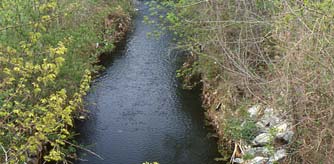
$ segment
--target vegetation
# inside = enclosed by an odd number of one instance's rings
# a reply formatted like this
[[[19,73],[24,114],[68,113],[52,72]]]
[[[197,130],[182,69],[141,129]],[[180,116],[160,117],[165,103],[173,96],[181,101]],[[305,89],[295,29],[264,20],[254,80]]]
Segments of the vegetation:
[[[290,146],[289,158],[285,162],[292,163],[334,163],[332,155],[334,149],[333,144],[334,140],[333,125],[334,76],[333,53],[334,48],[333,31],[334,3],[330,0],[317,1],[313,0],[296,1],[292,0],[228,0],[224,1],[218,0],[179,0],[177,1],[159,1],[151,4],[152,11],[163,9],[168,11],[166,15],[161,15],[164,27],[173,31],[179,40],[178,44],[180,48],[186,49],[193,55],[189,61],[178,74],[184,76],[186,81],[190,81],[194,74],[200,74],[203,80],[205,104],[213,108],[219,103],[223,104],[222,111],[208,110],[213,115],[218,112],[224,112],[227,117],[234,113],[237,117],[240,107],[246,102],[250,104],[259,103],[271,106],[285,114],[286,117],[293,121],[296,133],[294,141]],[[230,135],[222,134],[224,138]],[[225,128],[230,125],[221,127]]]
[[[130,1],[120,0],[107,2],[102,0],[50,0],[46,1],[36,0],[1,0],[0,5],[0,132],[0,163],[21,163],[32,162],[31,160],[44,158],[45,161],[64,161],[75,151],[70,139],[74,136],[70,130],[73,125],[73,118],[82,111],[82,99],[89,87],[91,76],[98,68],[92,65],[97,62],[98,53],[112,49],[115,41],[111,36],[120,36],[117,25],[110,24],[111,19],[116,16],[128,22],[128,13],[130,9]],[[96,42],[106,46],[97,49]],[[47,148],[47,152],[41,153]]]
[[[256,137],[257,128],[254,121],[248,120],[243,122],[243,120],[231,118],[226,120],[225,119],[225,124],[224,133],[228,138],[232,138],[235,140],[239,140],[243,139],[245,141],[249,142]]]

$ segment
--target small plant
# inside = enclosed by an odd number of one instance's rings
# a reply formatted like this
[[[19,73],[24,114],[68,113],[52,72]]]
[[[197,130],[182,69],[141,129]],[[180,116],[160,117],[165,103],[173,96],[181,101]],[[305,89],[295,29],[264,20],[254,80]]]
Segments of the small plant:
[[[255,121],[249,120],[245,120],[243,121],[239,119],[233,118],[226,120],[224,127],[224,130],[225,134],[228,138],[232,138],[234,140],[243,140],[249,142],[253,139],[254,139],[257,133],[257,128],[255,124]]]
[[[253,154],[247,153],[245,154],[241,157],[245,160],[250,160],[254,158],[255,156]]]

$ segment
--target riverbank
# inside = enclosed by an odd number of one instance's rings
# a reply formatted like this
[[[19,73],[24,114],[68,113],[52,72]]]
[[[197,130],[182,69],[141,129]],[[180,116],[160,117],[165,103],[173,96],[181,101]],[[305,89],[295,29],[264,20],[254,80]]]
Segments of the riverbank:
[[[167,10],[166,16],[162,16],[164,27],[174,32],[177,38],[181,38],[178,45],[180,49],[188,50],[192,57],[178,73],[184,79],[186,88],[191,88],[194,84],[195,79],[199,76],[203,85],[203,102],[208,111],[207,114],[217,131],[220,142],[220,148],[223,156],[220,160],[242,163],[256,162],[261,163],[270,163],[272,157],[282,163],[333,163],[333,159],[329,154],[334,151],[332,146],[334,133],[328,129],[332,129],[333,91],[332,64],[334,44],[332,40],[333,28],[331,19],[332,13],[325,16],[319,13],[330,13],[334,8],[332,3],[328,1],[318,2],[305,1],[301,2],[293,1],[219,1],[215,0],[203,1],[194,1],[151,3],[153,14],[155,10]],[[261,140],[262,150],[269,147],[269,153],[263,151],[255,155],[249,155],[242,146],[257,146]],[[288,131],[286,138],[291,138],[288,143],[284,138],[284,145],[276,140],[283,128]],[[276,152],[285,152],[277,155]],[[264,125],[260,122],[270,123]],[[268,112],[271,116],[267,117]],[[255,114],[255,118],[251,118]]]
[[[0,163],[38,163],[42,160],[47,162],[54,161],[65,161],[70,158],[75,158],[75,149],[79,147],[73,139],[73,119],[81,117],[81,113],[85,111],[83,107],[83,98],[88,90],[92,75],[102,68],[94,64],[99,61],[99,54],[113,50],[116,42],[123,38],[129,28],[132,5],[130,1],[122,0],[110,2],[99,0],[50,1],[46,2],[16,1],[6,0],[1,2],[0,16],[2,19],[0,23],[0,113],[0,147]]]

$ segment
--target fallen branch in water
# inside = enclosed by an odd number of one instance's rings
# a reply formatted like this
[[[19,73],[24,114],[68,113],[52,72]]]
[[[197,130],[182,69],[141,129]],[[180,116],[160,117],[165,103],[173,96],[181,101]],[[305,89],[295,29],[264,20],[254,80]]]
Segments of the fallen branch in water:
[[[101,157],[101,156],[90,150],[82,147],[74,144],[67,141],[63,141],[66,143],[70,145],[85,151],[97,157],[102,160],[103,160],[105,159]]]

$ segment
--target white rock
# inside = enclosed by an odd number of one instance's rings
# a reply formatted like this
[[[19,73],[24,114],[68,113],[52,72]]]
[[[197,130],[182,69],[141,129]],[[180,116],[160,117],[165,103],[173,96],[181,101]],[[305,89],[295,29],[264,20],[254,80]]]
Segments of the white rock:
[[[252,145],[259,146],[263,146],[269,143],[271,136],[269,133],[262,133],[257,136],[255,138],[252,143],[254,144]]]
[[[269,115],[270,116],[274,115],[274,109],[272,108],[266,108],[264,111],[264,115]]]
[[[277,135],[276,133],[275,138],[280,139],[282,139],[287,142],[290,142],[294,134],[294,132],[293,131],[289,129],[289,124],[285,122],[284,122],[280,124],[275,126],[274,128],[277,130]]]
[[[274,155],[271,157],[270,156],[269,162],[273,162],[278,161],[284,158],[285,156],[286,158],[286,150],[285,149],[281,149],[277,151],[276,151]]]
[[[264,157],[258,156],[254,158],[248,162],[245,163],[248,164],[263,164],[267,162],[268,160],[269,159]]]
[[[256,105],[252,106],[252,107],[248,109],[248,114],[249,112],[250,117],[256,117],[258,114],[260,110],[261,105],[260,107],[260,105]]]
[[[289,142],[292,140],[294,133],[294,132],[290,130],[291,131],[288,131],[283,135],[283,139]]]
[[[286,131],[283,133],[278,133],[275,137],[279,139],[283,139],[284,141],[289,142],[292,140],[294,133],[293,131],[289,130],[287,131]]]
[[[264,147],[253,147],[245,151],[245,154],[248,154],[252,156],[269,156],[270,154],[270,150],[268,148]]]
[[[288,124],[284,122],[275,126],[274,127],[277,132],[278,133],[282,133],[286,132],[288,128]]]
[[[233,159],[234,164],[235,163],[239,163],[238,164],[244,163],[244,160],[240,158],[237,158]]]
[[[260,121],[255,124],[257,128],[262,129],[266,128],[264,124]]]
[[[280,123],[281,121],[277,116],[273,115],[265,115],[261,118],[260,122],[266,127],[272,127]]]

